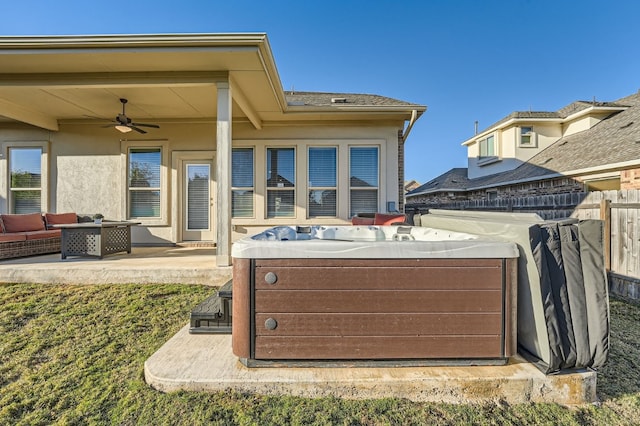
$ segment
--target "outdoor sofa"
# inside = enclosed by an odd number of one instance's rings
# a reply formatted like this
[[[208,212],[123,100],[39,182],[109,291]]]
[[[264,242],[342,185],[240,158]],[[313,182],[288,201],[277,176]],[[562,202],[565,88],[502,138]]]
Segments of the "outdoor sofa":
[[[5,259],[52,253],[59,253],[61,249],[61,231],[52,227],[52,225],[73,223],[77,223],[81,218],[75,213],[32,213],[28,214],[0,214],[0,259]]]
[[[405,214],[399,213],[392,213],[388,214],[380,213],[359,213],[352,217],[351,221],[352,225],[384,225],[403,224],[406,222],[406,218]]]

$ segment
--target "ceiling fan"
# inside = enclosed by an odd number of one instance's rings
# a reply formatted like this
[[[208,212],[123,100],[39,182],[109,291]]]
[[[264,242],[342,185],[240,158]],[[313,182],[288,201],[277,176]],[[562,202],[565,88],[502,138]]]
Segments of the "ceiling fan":
[[[113,123],[102,127],[114,127],[118,130],[123,133],[127,133],[133,130],[137,131],[139,133],[143,134],[148,133],[139,127],[158,128],[160,127],[155,124],[136,123],[131,120],[131,118],[127,117],[125,111],[125,107],[128,101],[128,100],[124,98],[120,98],[120,102],[122,103],[122,113],[117,115]]]

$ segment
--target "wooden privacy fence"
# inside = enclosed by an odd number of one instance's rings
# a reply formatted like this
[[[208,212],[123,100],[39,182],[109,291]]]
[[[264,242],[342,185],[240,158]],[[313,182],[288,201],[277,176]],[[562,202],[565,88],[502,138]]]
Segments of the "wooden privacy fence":
[[[607,269],[613,273],[640,280],[640,190],[618,190],[612,191],[544,195],[495,200],[470,200],[436,204],[407,204],[404,211],[409,214],[427,211],[433,209],[532,212],[537,213],[544,219],[560,219],[570,217],[581,219],[600,219],[605,221],[605,254]]]
[[[640,190],[621,190],[615,191],[591,192],[575,209],[571,216],[580,219],[600,219],[605,221],[605,254],[607,269],[614,273],[630,277],[640,278],[640,225],[638,221],[640,214]]]
[[[438,203],[412,203],[408,202],[405,206],[405,213],[414,213],[431,209],[467,210],[478,211],[534,212],[538,214],[544,219],[557,219],[569,217],[577,206],[589,195],[583,191],[574,193],[567,193],[504,198],[473,200],[448,200]]]

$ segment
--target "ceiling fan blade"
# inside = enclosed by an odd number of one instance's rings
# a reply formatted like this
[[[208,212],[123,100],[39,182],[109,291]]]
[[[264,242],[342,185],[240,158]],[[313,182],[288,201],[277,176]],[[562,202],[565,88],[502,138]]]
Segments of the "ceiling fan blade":
[[[160,126],[155,124],[137,123],[131,123],[131,125],[143,127],[158,128],[160,128]]]
[[[133,125],[129,125],[130,128],[138,132],[139,133],[144,134],[148,133],[146,131],[137,127]]]

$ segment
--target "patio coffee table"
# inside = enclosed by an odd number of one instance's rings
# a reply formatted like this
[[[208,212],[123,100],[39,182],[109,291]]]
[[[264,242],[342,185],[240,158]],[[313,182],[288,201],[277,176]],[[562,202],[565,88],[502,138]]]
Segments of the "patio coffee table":
[[[53,227],[61,229],[61,258],[64,259],[68,256],[96,257],[101,258],[106,255],[122,252],[131,253],[131,226],[140,224],[137,222],[115,221],[104,221],[99,224],[91,222],[53,225]]]

